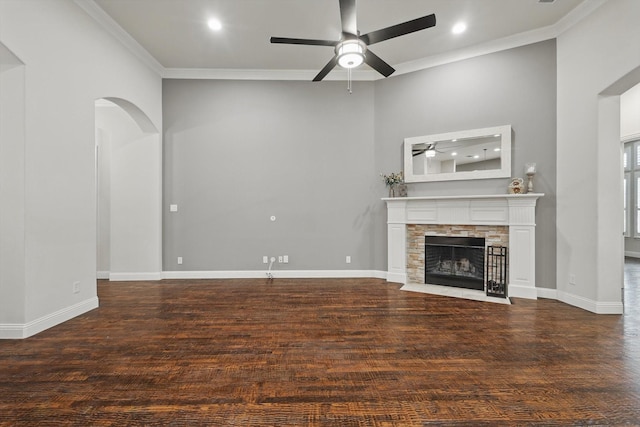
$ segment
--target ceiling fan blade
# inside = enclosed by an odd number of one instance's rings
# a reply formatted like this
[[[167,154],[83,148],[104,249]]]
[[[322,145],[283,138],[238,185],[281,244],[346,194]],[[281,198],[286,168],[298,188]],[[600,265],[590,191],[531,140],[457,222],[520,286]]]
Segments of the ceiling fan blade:
[[[364,61],[366,63],[372,68],[377,71],[385,77],[387,77],[393,73],[396,70],[376,55],[370,50],[367,50]]]
[[[336,41],[325,40],[309,39],[290,38],[280,37],[270,37],[270,43],[283,44],[311,45],[324,46],[330,46],[335,47],[338,42]]]
[[[339,2],[343,36],[344,35],[349,35],[355,37],[357,36],[356,4],[356,0],[340,0]]]
[[[407,34],[429,28],[436,25],[436,18],[434,13],[423,17],[385,28],[368,33],[359,38],[366,44],[369,45]]]
[[[318,74],[314,77],[313,81],[321,81],[337,64],[337,55],[332,58]]]

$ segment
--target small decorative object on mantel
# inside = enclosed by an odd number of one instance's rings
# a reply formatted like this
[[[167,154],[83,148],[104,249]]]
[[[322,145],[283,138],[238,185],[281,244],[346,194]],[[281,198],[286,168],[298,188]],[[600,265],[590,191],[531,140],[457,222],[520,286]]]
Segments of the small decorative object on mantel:
[[[520,194],[524,193],[524,182],[522,178],[512,178],[510,183],[508,187],[508,190],[509,194]]]
[[[396,188],[399,184],[403,184],[405,196],[406,196],[406,185],[404,185],[404,176],[402,171],[397,173],[392,173],[389,175],[380,174],[383,179],[384,179],[385,183],[389,188],[389,197],[396,197],[396,193],[400,192],[398,188]]]
[[[407,185],[404,183],[400,183],[396,185],[396,187],[395,192],[397,197],[406,197],[408,196],[408,192]]]
[[[536,163],[527,163],[525,166],[525,172],[528,178],[527,192],[530,193],[534,192],[533,187],[533,178],[536,173]]]

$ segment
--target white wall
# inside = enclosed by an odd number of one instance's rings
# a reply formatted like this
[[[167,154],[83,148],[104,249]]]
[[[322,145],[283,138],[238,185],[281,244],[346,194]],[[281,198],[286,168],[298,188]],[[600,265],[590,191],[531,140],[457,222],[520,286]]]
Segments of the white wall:
[[[0,336],[28,336],[97,306],[96,278],[96,202],[94,132],[94,100],[105,97],[116,97],[128,100],[145,112],[157,128],[161,128],[161,79],[100,27],[71,0],[3,0],[0,4],[0,41],[25,63],[25,224],[24,243],[25,283],[15,291],[25,293],[25,307],[19,317],[23,323],[16,323],[16,318],[0,311]],[[3,289],[0,299],[13,298],[14,288]],[[79,282],[79,293],[72,292],[74,282]]]
[[[97,157],[97,228],[97,279],[108,279],[110,270],[111,238],[111,146],[109,133],[101,122],[105,108],[100,106],[96,102],[96,135]]]
[[[25,96],[24,65],[10,50],[0,43],[0,202],[0,273],[0,323],[24,323],[25,295],[24,282],[25,278],[24,263],[24,172],[25,168],[24,157]]]
[[[616,0],[605,3],[585,20],[558,37],[558,61],[557,201],[557,282],[558,296],[562,300],[589,310],[602,313],[621,311],[622,259],[622,196],[620,154],[620,111],[618,95],[632,86],[624,77],[640,66],[640,27],[636,22],[640,12],[640,3],[636,0]],[[575,276],[574,284],[569,284],[571,276]]]

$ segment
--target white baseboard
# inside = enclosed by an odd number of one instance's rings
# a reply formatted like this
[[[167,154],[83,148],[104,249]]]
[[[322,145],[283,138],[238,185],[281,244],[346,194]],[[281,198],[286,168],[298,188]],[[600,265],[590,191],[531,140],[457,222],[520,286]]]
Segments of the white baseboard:
[[[508,284],[508,296],[511,297],[530,299],[537,299],[538,294],[537,293],[537,288],[529,286],[527,286]]]
[[[560,301],[579,308],[598,314],[623,314],[623,306],[622,302],[599,302],[587,298],[562,291],[557,290],[557,299]]]
[[[111,272],[108,277],[110,281],[151,281],[162,280],[164,274],[160,272],[123,272],[115,273]]]
[[[110,276],[110,272],[108,271],[97,271],[96,276],[96,278],[100,280],[105,279],[107,279],[108,280]]]
[[[408,279],[407,278],[407,274],[405,273],[397,273],[387,272],[387,278],[386,276],[387,281],[397,283],[406,284]]]
[[[0,339],[20,339],[27,338],[62,323],[96,308],[99,306],[99,302],[98,297],[93,297],[69,307],[62,309],[34,320],[25,324],[0,324]]]
[[[274,279],[281,278],[374,278],[387,279],[387,273],[383,271],[372,270],[271,270],[271,274]],[[267,278],[267,270],[251,270],[247,271],[164,271],[161,278],[168,279],[208,279]]]
[[[559,298],[557,298],[557,289],[543,288],[537,287],[539,288],[536,288],[538,298],[553,299],[555,300]]]

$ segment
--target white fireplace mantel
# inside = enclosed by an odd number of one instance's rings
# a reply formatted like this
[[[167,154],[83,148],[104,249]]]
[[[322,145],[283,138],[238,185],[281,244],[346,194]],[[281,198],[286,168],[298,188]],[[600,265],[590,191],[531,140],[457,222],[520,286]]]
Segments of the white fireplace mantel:
[[[535,286],[535,210],[537,199],[545,195],[540,193],[523,194],[448,196],[386,198],[382,199],[387,205],[388,243],[388,264],[387,281],[407,284],[406,259],[406,224],[458,225],[501,225],[509,227],[509,271],[508,296],[537,299],[537,292]]]

